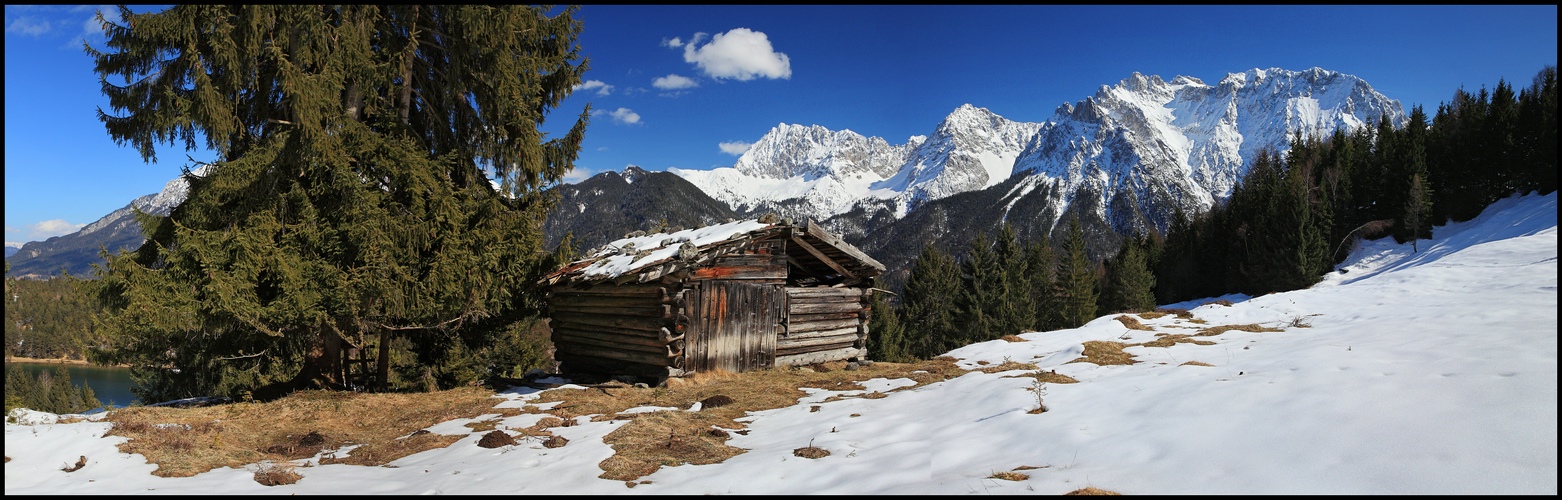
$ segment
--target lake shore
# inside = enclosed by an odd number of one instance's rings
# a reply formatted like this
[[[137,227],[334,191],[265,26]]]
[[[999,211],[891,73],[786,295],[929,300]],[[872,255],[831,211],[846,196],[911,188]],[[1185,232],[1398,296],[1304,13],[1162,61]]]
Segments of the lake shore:
[[[93,365],[89,362],[81,359],[59,358],[34,358],[14,356],[7,356],[4,362],[9,363],[54,364],[68,365],[89,366],[102,366],[100,365]],[[128,368],[130,365],[115,365],[115,367],[124,368]]]

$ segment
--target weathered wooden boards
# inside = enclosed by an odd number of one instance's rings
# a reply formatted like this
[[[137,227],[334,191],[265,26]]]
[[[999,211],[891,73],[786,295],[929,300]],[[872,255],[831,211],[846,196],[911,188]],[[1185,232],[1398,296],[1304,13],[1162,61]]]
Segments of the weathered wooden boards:
[[[697,283],[685,292],[690,306],[690,369],[696,372],[713,371],[743,372],[772,366],[776,348],[777,337],[781,329],[786,297],[780,285],[732,280],[711,280]]]
[[[618,285],[605,284],[585,288],[559,287],[550,291],[547,296],[556,359],[575,369],[594,371],[607,370],[614,373],[626,372],[664,377],[673,369],[681,371],[684,364],[685,340],[676,320],[683,301],[677,293],[662,285]]]
[[[666,378],[694,372],[719,370],[739,372],[774,366],[798,365],[863,357],[868,330],[868,283],[884,269],[882,265],[811,222],[804,225],[779,224],[710,244],[610,276],[587,277],[579,272],[590,262],[574,262],[538,283],[548,288],[547,301],[556,359],[572,370]]]
[[[866,312],[864,288],[791,287],[786,289],[788,297],[786,330],[777,342],[775,366],[781,366],[805,364],[846,359],[864,355],[857,350],[865,346],[866,332]]]

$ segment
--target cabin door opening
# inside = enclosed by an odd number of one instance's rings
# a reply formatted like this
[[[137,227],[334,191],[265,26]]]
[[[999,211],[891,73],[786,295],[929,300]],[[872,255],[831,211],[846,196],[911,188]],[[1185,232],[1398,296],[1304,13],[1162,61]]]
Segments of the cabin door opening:
[[[786,310],[786,294],[782,285],[749,283],[733,280],[707,280],[698,282],[685,293],[691,312],[687,362],[695,372],[725,371],[734,373],[772,367],[774,363],[777,335],[783,330],[784,314]]]

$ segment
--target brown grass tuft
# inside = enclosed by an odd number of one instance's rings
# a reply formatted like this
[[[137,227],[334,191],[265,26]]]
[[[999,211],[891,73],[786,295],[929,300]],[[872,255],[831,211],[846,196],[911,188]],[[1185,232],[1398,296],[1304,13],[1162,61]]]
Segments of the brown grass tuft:
[[[1085,341],[1083,356],[1068,363],[1088,362],[1100,365],[1130,365],[1136,363],[1132,356],[1122,351],[1129,345],[1116,342],[1102,341]]]
[[[1026,474],[1017,472],[1010,472],[1006,471],[1004,472],[997,472],[988,477],[988,478],[1012,481],[1023,481],[1029,479],[1030,476]]]
[[[1164,314],[1172,314],[1181,319],[1192,319],[1193,317],[1192,313],[1186,309],[1174,308],[1160,308],[1155,311]]]
[[[1016,467],[1012,470],[1016,471],[1029,470],[1041,469],[1051,467],[1049,466],[1035,466],[1024,465]]]
[[[1136,314],[1143,319],[1150,320],[1157,319],[1168,315],[1171,313],[1159,311],[1152,311],[1150,312],[1141,312]]]
[[[1236,325],[1222,325],[1200,329],[1195,335],[1198,336],[1212,336],[1217,335],[1234,330],[1249,332],[1279,332],[1284,330],[1276,328],[1265,327],[1257,324],[1240,324]]]
[[[1115,319],[1131,330],[1135,330],[1148,331],[1153,329],[1140,323],[1136,317],[1128,315],[1119,315],[1113,319]]]
[[[810,446],[794,449],[793,454],[799,457],[811,459],[819,459],[830,455],[829,451],[824,449],[815,447],[810,445]]]
[[[1199,366],[1212,367],[1213,365],[1206,363],[1198,361],[1189,361],[1182,363],[1178,366]]]
[[[1214,345],[1216,342],[1195,339],[1188,335],[1180,334],[1163,334],[1156,339],[1135,345],[1147,347],[1169,347],[1178,343],[1190,343],[1198,345]]]
[[[1114,495],[1121,496],[1121,493],[1114,492],[1093,487],[1087,487],[1085,488],[1079,489],[1063,494],[1066,495]]]
[[[292,484],[297,482],[303,477],[295,472],[292,466],[288,465],[269,465],[255,472],[253,477],[256,482],[265,486],[272,486]]]
[[[560,436],[552,436],[541,443],[544,447],[549,449],[562,447],[569,443],[567,439]]]
[[[1018,370],[1036,370],[1040,368],[1032,363],[1023,363],[1005,360],[1002,364],[981,367],[978,371],[991,374],[1005,371]]]
[[[1016,342],[1029,342],[1021,336],[1015,335],[1009,334],[1011,335],[1005,335],[999,338],[1002,340],[1013,343]]]
[[[87,458],[83,454],[79,459],[77,463],[73,466],[68,465],[61,468],[61,470],[68,473],[73,472],[79,470],[85,466],[87,462]]]
[[[1234,305],[1230,300],[1222,299],[1217,300],[1207,303],[1210,304],[1219,305],[1223,306],[1230,307]]]
[[[1054,371],[1038,371],[1034,373],[1016,376],[1014,377],[1025,377],[1034,378],[1043,383],[1056,383],[1067,384],[1078,383],[1078,380],[1063,374],[1059,374]]]
[[[730,404],[734,402],[733,398],[719,394],[700,400],[702,410],[706,408],[716,408]]]

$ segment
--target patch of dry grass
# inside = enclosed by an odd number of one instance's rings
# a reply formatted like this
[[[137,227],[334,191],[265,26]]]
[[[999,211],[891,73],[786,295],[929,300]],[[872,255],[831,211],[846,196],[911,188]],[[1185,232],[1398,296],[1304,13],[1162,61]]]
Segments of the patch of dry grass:
[[[1023,481],[1029,479],[1029,475],[1023,473],[1008,471],[1003,472],[997,472],[989,476],[988,478],[1012,481]]]
[[[1211,304],[1223,306],[1230,307],[1234,305],[1230,300],[1224,299],[1212,301],[1207,304]]]
[[[1235,325],[1222,325],[1200,329],[1195,335],[1198,336],[1212,336],[1221,334],[1233,330],[1249,332],[1279,332],[1283,331],[1282,329],[1266,327],[1255,324],[1239,324]]]
[[[1009,342],[1029,342],[1021,336],[1015,335],[1009,334],[1011,335],[1004,335],[999,339]]]
[[[746,424],[734,421],[750,412],[791,406],[808,394],[801,388],[815,388],[835,391],[866,390],[859,382],[876,378],[909,378],[915,384],[883,392],[874,392],[850,397],[872,399],[886,397],[888,392],[910,389],[956,377],[967,372],[956,365],[954,358],[940,357],[930,360],[913,363],[876,362],[853,370],[845,370],[845,362],[824,363],[803,369],[782,368],[739,373],[714,373],[669,380],[664,388],[640,388],[612,383],[577,389],[556,389],[541,393],[534,403],[560,402],[545,412],[566,420],[583,415],[600,415],[602,419],[630,420],[604,438],[615,448],[615,455],[599,464],[606,479],[631,480],[653,472],[663,466],[673,466],[684,463],[716,463],[743,450],[722,445],[726,437],[707,432],[714,427],[731,429],[740,434],[746,433]],[[730,400],[718,405],[702,405],[700,412],[662,412],[621,414],[624,410],[642,406],[687,408],[696,402],[716,401]]]
[[[1149,312],[1145,312],[1135,313],[1141,318],[1147,320],[1151,320],[1160,318],[1172,314],[1168,312],[1158,311],[1151,311]]]
[[[425,434],[404,439],[397,438],[440,422],[496,412],[494,393],[478,388],[463,388],[431,393],[375,394],[322,391],[304,391],[267,403],[238,403],[198,408],[133,407],[116,410],[104,418],[115,425],[107,434],[129,438],[118,447],[124,453],[141,453],[159,467],[152,474],[164,477],[187,477],[219,467],[237,467],[269,460],[279,461],[303,458],[348,444],[360,444],[347,458],[334,458],[334,462],[379,465],[417,452],[449,445],[460,437]]]
[[[61,468],[61,470],[68,473],[70,472],[74,472],[83,468],[87,463],[87,459],[83,454],[79,459],[74,466],[68,465]]]
[[[1172,314],[1181,319],[1192,319],[1193,317],[1192,313],[1186,309],[1174,308],[1158,308],[1155,312],[1163,314]]]
[[[1188,361],[1183,363],[1178,366],[1199,366],[1212,367],[1213,365],[1199,361]]]
[[[1038,371],[1034,373],[1021,375],[1010,376],[1005,378],[1033,378],[1043,383],[1056,383],[1067,384],[1078,383],[1078,380],[1063,374],[1059,374],[1054,371]]]
[[[599,464],[604,471],[599,477],[605,479],[630,481],[652,473],[664,466],[718,463],[747,450],[725,445],[729,437],[722,437],[705,431],[714,427],[732,425],[731,419],[701,412],[663,411],[642,414],[606,435],[602,440],[615,450],[615,454]]]
[[[1147,347],[1169,347],[1178,343],[1190,343],[1198,345],[1214,345],[1216,342],[1195,339],[1188,335],[1180,334],[1159,334],[1155,340],[1142,343],[1136,345]]]
[[[265,486],[273,486],[291,484],[298,482],[303,477],[294,471],[292,465],[273,464],[262,468],[254,473],[253,477],[256,482]]]
[[[1015,370],[1036,370],[1040,368],[1032,363],[1027,363],[1015,362],[1010,360],[1006,360],[1002,363],[997,365],[985,366],[977,370],[989,374]]]
[[[1121,496],[1121,493],[1114,492],[1093,487],[1086,487],[1065,493],[1064,495],[1112,495]]]
[[[1130,330],[1136,330],[1147,331],[1153,329],[1142,324],[1136,317],[1124,314],[1126,315],[1120,315],[1114,318],[1116,320],[1121,323]]]
[[[1100,365],[1130,365],[1136,363],[1132,356],[1122,351],[1131,345],[1116,342],[1104,341],[1085,341],[1082,357],[1068,362],[1068,363],[1088,362]]]
[[[629,480],[669,465],[719,462],[744,450],[723,445],[729,435],[718,426],[746,435],[745,425],[732,420],[750,412],[793,405],[806,394],[805,387],[833,390],[864,390],[859,382],[875,378],[909,378],[916,383],[886,392],[909,389],[967,374],[949,357],[913,363],[879,362],[846,371],[844,362],[819,364],[805,369],[780,369],[741,373],[714,373],[674,379],[661,388],[638,388],[617,382],[583,388],[544,391],[534,403],[560,402],[548,410],[493,408],[499,401],[490,391],[475,387],[428,393],[382,394],[305,391],[266,403],[238,403],[198,408],[133,407],[114,411],[104,420],[115,424],[108,434],[129,438],[118,447],[124,453],[139,453],[158,466],[154,474],[163,477],[186,477],[217,468],[307,458],[323,452],[320,463],[379,465],[422,451],[448,446],[465,436],[415,432],[441,422],[498,413],[506,417],[529,413],[549,414],[530,428],[507,430],[553,447],[568,443],[546,429],[574,425],[578,416],[595,415],[631,420],[604,438],[617,453],[600,464],[606,478]],[[698,401],[704,403],[700,412],[661,412],[621,415],[621,411],[640,406],[686,407]],[[490,418],[467,425],[477,432],[498,431],[499,420]],[[358,445],[345,457],[336,456],[334,450],[347,445]],[[885,391],[855,396],[863,398],[885,398]]]
[[[829,451],[824,449],[815,447],[811,445],[810,446],[794,449],[793,454],[799,457],[811,459],[819,459],[830,455]]]

